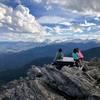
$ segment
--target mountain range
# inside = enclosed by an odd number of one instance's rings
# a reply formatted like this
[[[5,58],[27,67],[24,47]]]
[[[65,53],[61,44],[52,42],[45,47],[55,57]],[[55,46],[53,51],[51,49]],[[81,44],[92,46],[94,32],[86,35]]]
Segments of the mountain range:
[[[84,51],[85,50],[95,47],[99,47],[99,43],[92,42],[84,43],[75,43],[69,42],[71,43],[61,43],[55,44],[44,46],[43,46],[32,48],[33,44],[27,45],[26,47],[26,44],[22,46],[23,45],[19,45],[19,47],[16,47],[16,45],[13,45],[12,47],[8,49],[7,48],[7,45],[5,49],[6,50],[7,50],[11,51],[6,53],[1,53],[0,58],[0,66],[1,70],[4,69],[18,68],[25,65],[38,58],[45,57],[52,57],[54,58],[56,53],[59,48],[62,48],[65,56],[67,56],[72,52],[73,48],[76,48],[77,47]],[[22,50],[20,52],[10,52],[12,51],[14,50],[11,48],[19,48],[19,50]],[[31,49],[26,49],[24,48],[29,48],[29,45]],[[10,49],[12,50],[8,50]],[[96,56],[95,54],[94,56]],[[90,54],[91,56],[91,53]]]
[[[28,70],[31,66],[32,65],[41,66],[41,67],[45,65],[43,64],[51,64],[53,61],[55,54],[60,47],[62,47],[63,50],[65,55],[67,56],[71,56],[70,52],[72,52],[72,50],[74,47],[78,47],[78,46],[82,45],[81,49],[83,50],[83,55],[84,53],[85,60],[91,60],[93,58],[98,57],[99,59],[100,55],[100,52],[99,54],[100,49],[100,45],[99,47],[95,47],[90,49],[90,47],[88,50],[88,48],[90,45],[89,43],[87,46],[87,50],[85,49],[84,51],[84,48],[86,48],[86,44],[82,44],[82,42],[80,45],[76,43],[77,44],[70,43],[69,45],[65,43],[62,44],[50,45],[49,46],[33,48],[28,50],[23,51],[14,53],[15,52],[11,53],[12,52],[4,54],[1,56],[0,57],[0,79],[1,81],[0,82],[3,83],[3,84],[8,82],[14,79],[18,79],[21,76],[26,76],[27,69]],[[70,45],[70,49],[68,49],[69,47]]]
[[[15,42],[11,42],[8,41],[4,42],[0,42],[0,54],[4,53],[3,54],[11,53],[15,53],[27,50],[32,48],[44,46],[47,45],[45,43],[41,43],[29,42],[20,42],[22,41]]]
[[[96,47],[96,48],[89,49],[84,52],[85,55],[87,60],[89,60],[93,58],[100,58],[100,47]]]

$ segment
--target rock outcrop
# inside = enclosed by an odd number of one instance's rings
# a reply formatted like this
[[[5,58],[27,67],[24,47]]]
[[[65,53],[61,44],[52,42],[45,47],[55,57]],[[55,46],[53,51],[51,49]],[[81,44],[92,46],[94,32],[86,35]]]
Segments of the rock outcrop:
[[[20,77],[20,79],[9,82],[7,85],[2,87],[0,91],[0,100],[100,100],[100,80],[99,82],[100,76],[100,69],[99,65],[98,67],[94,65],[90,64],[90,66],[88,63],[88,66],[84,65],[86,71],[84,72],[75,67],[68,68],[70,67],[64,66],[61,70],[57,70],[55,67],[55,66],[50,65],[46,65],[42,68],[36,67],[37,66],[32,66],[32,68],[28,70],[27,75],[28,76],[24,78]]]

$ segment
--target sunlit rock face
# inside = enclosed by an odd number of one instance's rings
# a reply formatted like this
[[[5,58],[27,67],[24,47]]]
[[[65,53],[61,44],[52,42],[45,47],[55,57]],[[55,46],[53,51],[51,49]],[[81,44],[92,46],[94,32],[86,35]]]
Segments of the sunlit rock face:
[[[20,78],[21,79],[12,81],[5,86],[2,86],[0,94],[0,99],[3,100],[99,100],[100,98],[100,81],[99,83],[100,78],[98,77],[93,77],[96,76],[100,76],[96,74],[97,73],[92,74],[92,71],[96,70],[98,74],[100,71],[99,65],[94,65],[93,63],[89,63],[85,62],[84,64],[85,72],[82,71],[75,67],[70,68],[66,66],[64,66],[61,70],[57,70],[55,67],[55,66],[50,65],[46,65],[42,68],[36,67],[37,66],[32,66],[32,68],[28,70],[27,75],[28,76],[24,78],[20,77]]]

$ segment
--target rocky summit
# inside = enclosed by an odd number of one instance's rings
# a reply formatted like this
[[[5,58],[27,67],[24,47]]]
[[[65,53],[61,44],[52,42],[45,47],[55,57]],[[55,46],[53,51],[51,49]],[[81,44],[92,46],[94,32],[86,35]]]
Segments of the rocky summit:
[[[2,86],[0,92],[0,100],[100,100],[100,63],[97,61],[93,61],[95,62],[94,64],[92,60],[90,63],[86,62],[85,61],[83,71],[80,69],[76,67],[69,67],[65,66],[60,70],[56,69],[55,66],[49,65],[43,65],[45,66],[41,68],[33,65],[31,69],[29,69],[27,73],[27,77],[24,78],[22,77],[21,76],[19,80],[15,80],[10,82],[5,86]]]

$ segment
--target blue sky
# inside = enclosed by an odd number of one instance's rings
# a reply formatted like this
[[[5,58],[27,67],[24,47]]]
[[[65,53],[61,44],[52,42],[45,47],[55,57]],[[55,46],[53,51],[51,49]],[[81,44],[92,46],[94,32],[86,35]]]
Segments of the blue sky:
[[[0,41],[22,41],[45,42],[50,42],[48,43],[57,42],[61,42],[77,40],[80,41],[89,41],[93,40],[100,41],[100,8],[99,3],[100,5],[100,0],[54,0],[12,0],[14,1],[8,0],[0,0],[0,13],[1,11],[0,18]]]

